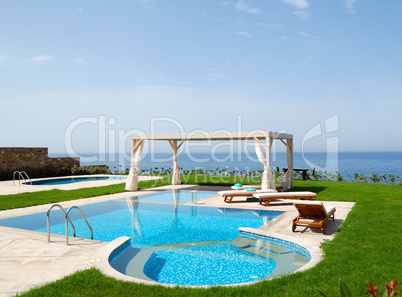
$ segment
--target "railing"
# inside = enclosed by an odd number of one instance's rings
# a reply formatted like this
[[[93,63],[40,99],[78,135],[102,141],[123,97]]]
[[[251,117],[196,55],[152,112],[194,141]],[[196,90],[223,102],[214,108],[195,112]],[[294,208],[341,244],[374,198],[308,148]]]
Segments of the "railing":
[[[32,186],[32,182],[31,180],[25,171],[15,171],[13,174],[13,185],[15,185],[15,175],[18,174],[19,183],[19,187],[21,184],[21,180],[22,178],[25,184],[27,179],[28,181],[29,179],[29,181]]]
[[[68,223],[70,223],[73,228],[73,236],[76,237],[76,232],[75,227],[71,220],[68,217],[70,211],[75,208],[79,211],[84,220],[89,228],[91,232],[91,239],[93,239],[93,231],[91,227],[86,219],[84,215],[78,206],[73,206],[68,209],[67,212],[63,209],[63,207],[58,204],[53,204],[49,209],[47,213],[47,230],[48,242],[50,242],[50,211],[55,207],[57,207],[61,209],[63,213],[65,218],[66,234],[66,245],[68,245]]]
[[[71,206],[66,213],[66,243],[68,246],[68,225],[67,220],[69,220],[68,217],[70,211],[75,208],[79,211],[82,217],[86,223],[89,229],[90,229],[91,235],[91,239],[93,239],[93,231],[90,225],[86,219],[84,215],[78,206]]]

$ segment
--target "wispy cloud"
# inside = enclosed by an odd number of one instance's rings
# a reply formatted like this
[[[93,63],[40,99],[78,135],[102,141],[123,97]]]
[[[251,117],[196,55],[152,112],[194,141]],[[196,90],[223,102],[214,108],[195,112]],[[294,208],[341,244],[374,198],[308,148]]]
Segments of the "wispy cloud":
[[[145,4],[145,5],[150,3],[151,2],[153,1],[151,0],[134,0],[132,1],[143,3],[141,4]]]
[[[282,28],[282,25],[278,23],[271,24],[261,23],[255,23],[254,25],[259,27],[265,30],[269,31],[278,30],[278,29]]]
[[[309,19],[311,16],[310,14],[304,11],[300,10],[296,11],[292,13],[301,19],[304,20],[305,20]]]
[[[287,4],[296,8],[297,9],[306,9],[309,5],[309,3],[305,0],[283,0],[281,1]]]
[[[254,36],[250,33],[245,31],[240,31],[242,32],[236,32],[233,34],[240,36],[247,37],[249,38]]]
[[[249,14],[261,14],[262,12],[263,11],[259,8],[255,7],[251,7],[247,4],[245,3],[241,0],[239,0],[235,5],[236,9],[238,9],[240,11],[245,12]]]
[[[309,33],[303,32],[298,32],[299,34],[305,37],[306,37],[318,40],[321,39],[317,36],[313,35]]]
[[[131,1],[142,3],[145,7],[150,8],[152,8],[151,4],[152,0],[133,0]]]
[[[83,58],[75,58],[71,60],[71,62],[79,64],[86,63],[86,60]]]
[[[13,56],[7,55],[1,55],[0,53],[0,63],[3,62],[7,62],[12,61],[10,60],[14,57]]]
[[[231,66],[231,62],[228,58],[228,60],[226,60],[224,64],[219,66],[207,68],[207,69],[200,70],[193,78],[197,80],[213,80],[225,78],[229,77],[227,73],[232,73]]]
[[[347,12],[350,13],[355,13],[354,9],[353,8],[354,4],[358,1],[356,0],[345,0],[345,7],[347,8]]]
[[[50,55],[45,54],[43,55],[38,56],[34,57],[31,57],[23,60],[23,61],[34,62],[43,62],[48,61],[54,58]]]

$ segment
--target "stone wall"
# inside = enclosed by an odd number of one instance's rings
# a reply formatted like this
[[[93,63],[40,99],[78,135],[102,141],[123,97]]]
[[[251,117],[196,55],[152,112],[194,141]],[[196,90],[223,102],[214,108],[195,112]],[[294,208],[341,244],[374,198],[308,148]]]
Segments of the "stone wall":
[[[12,173],[15,171],[26,171],[30,177],[56,176],[60,174],[64,174],[75,165],[80,167],[80,161],[78,157],[62,157],[52,158],[48,157],[48,148],[3,147],[3,148],[0,147],[0,170],[1,174],[0,179],[12,179]]]

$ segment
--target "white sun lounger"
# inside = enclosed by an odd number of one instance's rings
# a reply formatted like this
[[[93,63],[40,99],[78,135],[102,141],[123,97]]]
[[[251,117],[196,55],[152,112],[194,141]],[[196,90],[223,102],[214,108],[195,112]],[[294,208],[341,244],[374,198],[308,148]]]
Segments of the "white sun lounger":
[[[258,190],[254,191],[238,190],[230,190],[217,192],[219,193],[217,194],[223,197],[225,202],[231,203],[234,197],[253,197],[253,194],[258,193],[276,193],[276,191],[271,189],[267,190]]]
[[[253,197],[258,198],[261,205],[263,205],[268,206],[271,201],[274,201],[278,199],[299,199],[303,200],[307,199],[312,200],[316,197],[316,193],[307,191],[305,192],[287,192],[265,193],[258,193],[258,192],[253,194]]]

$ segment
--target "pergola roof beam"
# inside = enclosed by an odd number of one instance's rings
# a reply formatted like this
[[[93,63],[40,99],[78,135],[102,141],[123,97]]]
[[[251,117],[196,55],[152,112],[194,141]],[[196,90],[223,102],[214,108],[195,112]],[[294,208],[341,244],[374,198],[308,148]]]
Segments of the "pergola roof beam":
[[[225,133],[221,132],[217,133],[199,133],[177,134],[166,134],[132,135],[132,139],[138,139],[160,141],[167,141],[171,140],[182,141],[217,141],[240,140],[253,140],[254,138],[261,139],[266,139],[267,137],[271,137],[274,139],[293,139],[293,135],[285,133],[269,131],[256,131],[252,132],[231,132]]]

